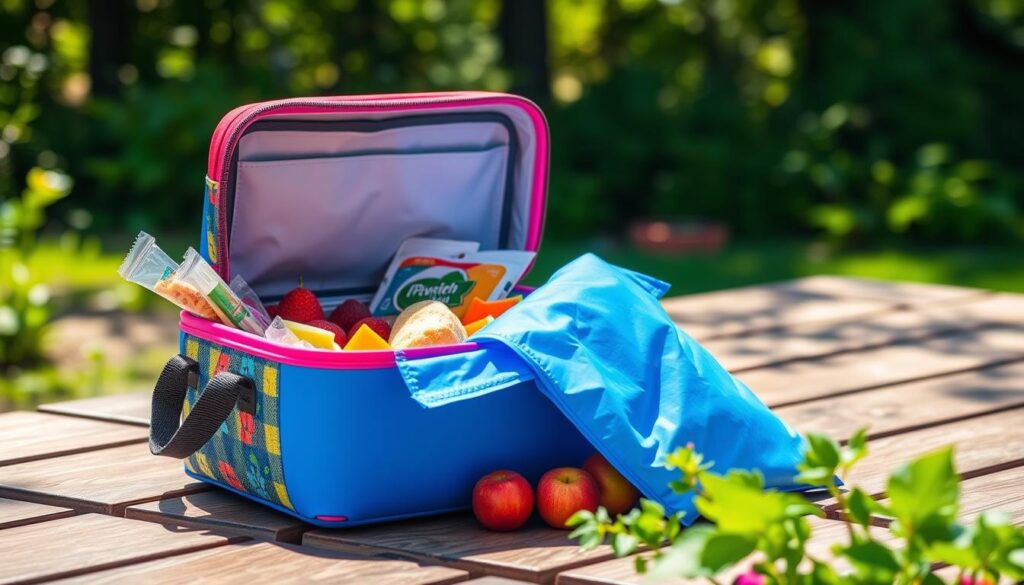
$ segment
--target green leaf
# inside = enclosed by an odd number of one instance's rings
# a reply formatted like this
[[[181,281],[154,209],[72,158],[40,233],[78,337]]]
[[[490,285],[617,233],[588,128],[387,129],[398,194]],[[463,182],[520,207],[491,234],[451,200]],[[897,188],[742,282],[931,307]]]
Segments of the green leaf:
[[[815,585],[839,585],[841,582],[840,578],[835,571],[830,565],[823,563],[819,561],[815,561],[811,573],[811,582]]]
[[[714,527],[701,525],[691,527],[681,533],[680,538],[655,561],[648,573],[652,579],[663,579],[671,577],[692,577],[707,576],[712,573],[702,564],[702,557],[705,546],[712,536],[719,532]]]
[[[867,526],[870,524],[872,513],[881,511],[881,506],[864,491],[858,487],[854,487],[846,497],[847,508],[846,513],[849,518],[856,523],[863,526]]]
[[[947,447],[919,457],[894,472],[889,479],[887,493],[890,501],[889,508],[898,521],[897,529],[905,536],[912,534],[923,538],[926,543],[951,537],[957,510],[957,502],[959,494],[959,480],[954,467],[952,449]]]
[[[860,542],[856,542],[844,547],[840,547],[840,553],[847,558],[856,566],[861,566],[873,570],[880,570],[892,573],[899,571],[901,567],[891,550],[884,545],[874,540],[869,540]]]
[[[839,446],[834,440],[827,436],[815,433],[809,433],[807,437],[809,448],[807,455],[808,462],[815,466],[826,467],[834,469],[840,464],[840,451]]]
[[[855,432],[841,452],[841,466],[846,472],[856,463],[866,456],[867,452],[867,427],[862,427]]]
[[[573,527],[589,522],[594,522],[596,519],[594,513],[587,510],[583,509],[576,512],[566,520],[566,527]]]
[[[612,540],[612,547],[614,554],[618,557],[626,556],[636,551],[639,545],[639,540],[633,535],[626,533],[617,533]]]
[[[757,539],[737,534],[719,533],[713,535],[706,541],[701,557],[701,565],[714,574],[737,563],[752,553],[757,545]]]
[[[722,531],[737,534],[758,535],[764,533],[770,527],[789,517],[789,510],[807,510],[806,501],[798,495],[763,490],[751,484],[747,474],[731,472],[724,477],[707,471],[702,478],[704,489],[703,495],[695,500],[696,506],[704,517],[717,524]]]
[[[585,550],[591,550],[599,546],[603,542],[603,538],[601,534],[597,532],[585,534],[580,540],[580,546]]]
[[[949,542],[938,542],[932,544],[928,549],[927,555],[930,560],[968,569],[973,569],[979,567],[979,560],[977,556],[971,548],[962,544],[957,544]]]

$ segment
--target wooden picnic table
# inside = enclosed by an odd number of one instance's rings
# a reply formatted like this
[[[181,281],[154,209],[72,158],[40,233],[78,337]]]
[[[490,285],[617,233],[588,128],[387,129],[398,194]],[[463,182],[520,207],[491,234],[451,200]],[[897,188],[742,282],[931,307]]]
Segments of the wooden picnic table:
[[[630,559],[615,559],[607,546],[583,553],[562,533],[535,522],[517,533],[493,533],[482,530],[467,513],[351,529],[323,530],[187,478],[179,461],[150,456],[147,448],[148,392],[44,405],[37,411],[0,414],[0,583],[67,582],[236,582],[249,584],[315,581],[369,583],[529,582],[571,584],[637,583]],[[833,277],[815,277],[769,285],[667,299],[663,305],[678,323],[701,341],[783,418],[801,431],[819,431],[844,440],[862,425],[870,426],[870,453],[849,479],[882,498],[885,478],[892,467],[943,444],[955,444],[957,465],[964,478],[962,516],[967,520],[988,509],[1005,509],[1017,523],[1024,523],[1024,296],[964,288]],[[831,501],[818,501],[829,517],[817,521],[813,546],[824,550],[844,535]],[[877,518],[878,531],[885,534],[886,519]]]

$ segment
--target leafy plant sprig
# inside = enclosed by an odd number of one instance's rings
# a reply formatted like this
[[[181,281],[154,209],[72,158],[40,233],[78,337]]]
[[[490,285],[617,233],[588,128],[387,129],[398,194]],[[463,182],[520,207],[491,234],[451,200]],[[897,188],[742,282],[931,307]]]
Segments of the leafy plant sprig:
[[[845,491],[839,482],[867,453],[866,429],[859,430],[844,447],[825,435],[809,434],[804,459],[798,467],[798,482],[825,489],[835,501],[835,508],[846,527],[847,539],[824,553],[817,547],[808,547],[815,526],[808,518],[825,516],[821,508],[800,495],[767,489],[760,473],[734,470],[719,475],[690,444],[666,457],[667,468],[680,470],[680,478],[669,485],[675,492],[692,495],[697,510],[706,521],[681,530],[681,513],[666,517],[664,507],[644,498],[637,509],[613,519],[604,509],[577,512],[568,522],[575,528],[569,537],[579,539],[582,548],[595,548],[610,538],[613,551],[620,557],[647,550],[635,556],[636,572],[658,577],[705,578],[715,584],[730,582],[745,585],[940,585],[945,582],[934,571],[947,565],[959,568],[958,584],[996,584],[1001,578],[1024,579],[1024,531],[999,514],[982,514],[971,527],[958,524],[959,479],[950,446],[925,454],[894,471],[888,480],[884,503],[876,500],[867,490],[854,486]],[[872,523],[877,517],[892,519],[887,530]]]

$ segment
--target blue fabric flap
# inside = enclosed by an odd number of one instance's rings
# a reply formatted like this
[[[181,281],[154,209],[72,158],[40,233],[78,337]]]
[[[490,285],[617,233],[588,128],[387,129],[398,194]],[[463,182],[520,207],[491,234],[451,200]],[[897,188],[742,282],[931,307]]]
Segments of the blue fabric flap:
[[[483,347],[474,354],[412,360],[399,356],[399,367],[415,399],[430,407],[491,392],[516,383],[532,373],[540,390],[574,423],[595,448],[648,497],[661,503],[670,511],[685,511],[687,524],[696,518],[691,497],[674,493],[667,485],[679,474],[664,467],[666,455],[691,442],[720,473],[736,468],[760,470],[768,487],[795,489],[796,464],[802,459],[803,440],[771,412],[744,384],[729,373],[699,344],[674,324],[657,300],[669,288],[661,281],[608,264],[589,253],[563,267],[543,286],[473,337]],[[583,463],[568,461],[564,464],[577,466]]]
[[[502,345],[489,344],[482,349],[467,353],[409,360],[402,351],[396,352],[396,364],[413,398],[427,409],[483,395],[534,379],[533,371],[510,349]]]

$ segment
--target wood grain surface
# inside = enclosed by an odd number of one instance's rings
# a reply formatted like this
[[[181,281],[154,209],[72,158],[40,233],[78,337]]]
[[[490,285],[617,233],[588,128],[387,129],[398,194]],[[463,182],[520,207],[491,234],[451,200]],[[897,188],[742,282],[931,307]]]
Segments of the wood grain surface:
[[[140,427],[33,412],[12,412],[0,416],[0,466],[114,446],[145,442],[148,438],[148,431]]]
[[[37,407],[39,411],[57,414],[145,426],[149,426],[151,403],[151,390],[141,391],[46,404]]]
[[[125,517],[154,522],[214,530],[220,532],[288,542],[299,542],[302,532],[312,527],[292,517],[223,490],[215,490],[129,506],[125,513]]]
[[[74,510],[53,506],[4,498],[0,498],[0,529],[4,529],[71,516],[75,514]]]
[[[835,353],[862,350],[894,343],[923,339],[996,324],[1024,323],[1024,296],[1012,295],[989,295],[971,297],[958,304],[895,310],[860,319],[836,322],[802,324],[748,335],[707,340],[704,345],[722,364],[734,372],[770,366],[794,360],[828,356]]]
[[[863,351],[844,353],[822,359],[785,363],[769,368],[748,371],[738,375],[764,402],[774,407],[927,378],[953,374],[1012,361],[1024,360],[1024,328],[1010,325],[963,332],[959,334],[927,339],[918,342],[896,344]]]
[[[920,455],[949,445],[953,445],[956,467],[962,477],[969,478],[981,476],[1024,465],[1024,409],[1016,409],[868,441],[868,455],[854,467],[851,475],[847,479],[850,484],[859,486],[870,494],[881,495],[885,489],[885,483],[892,470]],[[834,508],[834,502],[826,501],[820,503],[830,510]]]
[[[412,561],[379,557],[375,558],[269,542],[246,542],[138,564],[134,564],[98,573],[91,573],[58,582],[84,584],[157,583],[168,585],[243,583],[247,585],[268,585],[318,583],[336,583],[398,585],[439,585],[465,581],[469,575],[465,571],[438,566],[423,565]]]
[[[137,444],[5,466],[0,476],[0,496],[71,508],[84,512],[97,512],[122,515],[126,506],[147,501],[171,498],[207,489],[208,487],[193,480],[184,474],[181,461],[150,455],[147,444]]]
[[[207,532],[187,530],[145,522],[93,514],[78,516],[13,528],[0,532],[3,544],[3,560],[0,564],[0,584],[17,583],[32,583],[61,577],[77,575],[131,563],[228,544],[228,538]]]
[[[767,285],[767,288],[830,296],[838,298],[860,298],[885,301],[905,305],[925,304],[930,305],[959,301],[975,297],[994,294],[987,290],[960,286],[873,279],[859,277],[824,275],[818,275]]]
[[[551,582],[558,571],[613,557],[609,546],[604,546],[592,551],[581,551],[575,542],[568,539],[568,532],[549,528],[534,520],[526,527],[515,532],[500,533],[484,530],[469,514],[448,516],[345,530],[316,530],[306,533],[303,538],[303,545],[363,553],[370,552],[395,552],[414,555],[419,558],[432,559],[474,572],[542,583]]]
[[[669,316],[690,335],[701,341],[774,329],[799,323],[819,323],[840,321],[845,319],[864,318],[893,310],[895,305],[885,301],[854,299],[839,299],[817,295],[796,294],[768,289],[741,289],[736,291],[727,291],[665,299],[662,304]]]
[[[776,414],[796,429],[803,433],[811,432],[824,433],[841,440],[847,439],[860,427],[867,426],[871,436],[877,437],[905,432],[927,426],[1017,407],[1024,406],[1024,361],[965,373],[886,387],[868,391],[796,404],[775,409]]]

